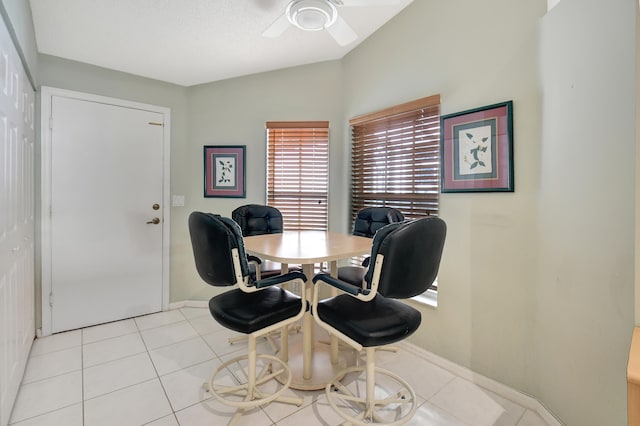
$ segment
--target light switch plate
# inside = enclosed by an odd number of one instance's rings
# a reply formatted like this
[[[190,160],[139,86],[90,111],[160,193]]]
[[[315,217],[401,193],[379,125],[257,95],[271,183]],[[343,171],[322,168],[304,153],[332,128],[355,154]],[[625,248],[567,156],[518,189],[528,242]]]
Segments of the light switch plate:
[[[184,195],[173,195],[172,198],[172,206],[176,207],[177,206],[184,206],[185,199]]]

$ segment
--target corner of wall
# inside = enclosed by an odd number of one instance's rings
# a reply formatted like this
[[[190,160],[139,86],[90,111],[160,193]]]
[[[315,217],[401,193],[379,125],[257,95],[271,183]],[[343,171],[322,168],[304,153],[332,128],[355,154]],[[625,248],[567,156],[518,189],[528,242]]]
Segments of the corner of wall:
[[[640,265],[640,166],[640,80],[640,43],[637,42],[640,40],[640,8],[636,7],[636,44],[635,48],[636,60],[636,158],[636,162],[635,219],[635,266],[635,286],[634,321],[636,326],[640,326],[640,268],[637,267]]]

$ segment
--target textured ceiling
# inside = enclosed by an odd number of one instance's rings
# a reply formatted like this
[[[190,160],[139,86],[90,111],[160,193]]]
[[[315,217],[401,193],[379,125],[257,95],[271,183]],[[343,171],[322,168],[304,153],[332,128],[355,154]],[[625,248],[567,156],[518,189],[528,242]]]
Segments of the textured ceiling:
[[[278,38],[264,38],[261,33],[284,12],[289,0],[30,0],[39,52],[181,85],[188,86],[271,70],[341,58],[414,0],[372,0],[376,5],[348,6],[350,0],[343,0],[345,6],[338,7],[338,13],[358,35],[357,41],[341,48],[326,31],[306,32],[291,26]]]

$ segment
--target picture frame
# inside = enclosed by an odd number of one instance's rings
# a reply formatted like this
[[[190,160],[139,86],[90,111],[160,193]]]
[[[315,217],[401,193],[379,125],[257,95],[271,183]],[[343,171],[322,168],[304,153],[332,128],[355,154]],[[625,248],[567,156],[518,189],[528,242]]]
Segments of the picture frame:
[[[209,145],[203,147],[204,157],[204,197],[246,198],[245,178],[246,176],[245,161],[246,146],[242,145],[235,146],[225,145]]]
[[[514,192],[513,133],[513,101],[508,101],[478,108],[441,116],[440,152],[441,156],[441,192]]]

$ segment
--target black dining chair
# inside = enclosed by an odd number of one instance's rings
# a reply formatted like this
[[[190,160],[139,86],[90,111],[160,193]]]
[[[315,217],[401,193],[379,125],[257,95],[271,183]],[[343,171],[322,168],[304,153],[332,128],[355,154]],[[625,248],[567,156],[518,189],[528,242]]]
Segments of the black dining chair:
[[[214,319],[224,327],[246,335],[248,339],[248,353],[226,361],[215,370],[205,387],[218,401],[238,409],[230,423],[234,424],[245,409],[263,405],[275,400],[300,406],[304,401],[300,398],[282,396],[291,383],[291,371],[282,359],[287,359],[286,346],[280,348],[281,356],[257,353],[256,339],[301,319],[307,309],[307,301],[277,285],[288,283],[298,283],[301,287],[306,280],[304,274],[296,271],[255,281],[251,280],[240,227],[233,220],[213,214],[194,212],[189,217],[189,228],[196,268],[200,276],[208,285],[224,287],[238,286],[209,299],[209,309]]]
[[[231,218],[240,226],[243,237],[268,234],[283,233],[283,217],[281,212],[276,208],[268,205],[252,204],[247,204],[236,208],[232,212]],[[276,262],[269,261],[255,258],[260,267],[257,277],[262,278],[281,274],[281,264]],[[255,274],[252,266],[250,264],[250,273]],[[298,268],[293,270],[300,270]]]
[[[437,277],[446,234],[446,223],[438,217],[428,217],[411,221],[390,224],[378,230],[374,238],[371,254],[371,262],[364,278],[364,286],[351,284],[324,273],[314,276],[313,316],[317,324],[356,350],[366,350],[366,365],[348,368],[338,373],[326,387],[326,391],[330,405],[348,423],[359,425],[371,424],[398,425],[409,421],[416,411],[416,394],[408,382],[390,371],[375,366],[376,348],[403,340],[416,331],[421,323],[421,315],[419,311],[397,299],[406,299],[420,294],[427,290]],[[325,283],[341,291],[337,296],[320,301],[318,289],[321,283]]]
[[[238,207],[232,211],[231,217],[239,226],[242,232],[243,237],[282,233],[284,228],[284,223],[283,216],[280,210],[272,206],[257,204],[247,204]],[[267,260],[261,259],[255,256],[247,256],[253,262],[249,262],[250,274],[254,279],[260,279],[280,275],[282,270],[282,264]],[[300,331],[300,327],[297,324],[290,328],[286,327],[285,333],[296,333]],[[287,271],[301,271],[300,265],[287,265]],[[229,343],[234,344],[244,339],[240,338],[230,338]],[[266,336],[270,344],[274,346],[273,340]]]
[[[373,238],[376,232],[382,227],[391,223],[402,222],[404,218],[403,214],[397,209],[390,207],[368,207],[359,210],[354,221],[352,233],[354,235]],[[362,261],[362,266],[343,266],[338,269],[337,274],[338,278],[354,285],[361,285],[369,263],[369,256]]]
[[[236,208],[232,212],[232,218],[240,226],[243,236],[248,236],[278,233],[283,233],[283,217],[280,211],[276,208],[268,205],[252,204],[248,204]]]

